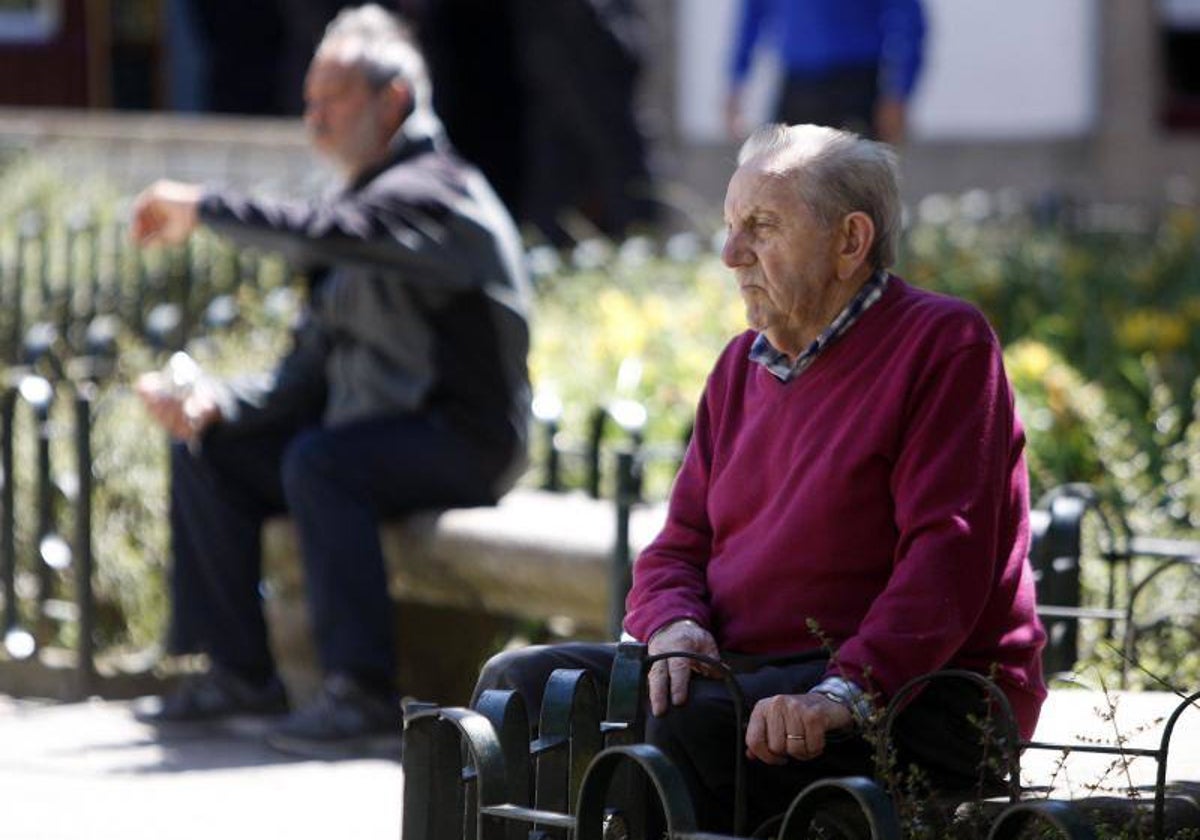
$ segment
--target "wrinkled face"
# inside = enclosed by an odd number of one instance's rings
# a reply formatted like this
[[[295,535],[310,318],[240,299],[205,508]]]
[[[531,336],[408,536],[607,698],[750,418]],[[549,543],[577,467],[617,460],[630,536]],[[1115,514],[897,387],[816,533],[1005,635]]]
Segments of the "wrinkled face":
[[[305,124],[314,148],[351,176],[376,161],[385,154],[392,135],[397,127],[389,121],[387,111],[387,89],[377,91],[371,87],[360,68],[329,57],[317,56],[311,65],[305,81]]]
[[[793,356],[806,348],[795,345],[815,337],[814,329],[825,325],[830,301],[837,293],[836,231],[825,229],[800,199],[794,181],[766,171],[750,161],[736,171],[728,187],[724,208],[727,236],[721,259],[733,270],[741,292],[750,326],[765,333],[774,347]]]

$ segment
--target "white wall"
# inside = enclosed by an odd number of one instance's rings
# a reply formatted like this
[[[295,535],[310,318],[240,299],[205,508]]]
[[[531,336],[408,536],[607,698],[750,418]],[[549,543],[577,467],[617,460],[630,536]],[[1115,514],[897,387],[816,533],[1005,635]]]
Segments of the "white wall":
[[[1087,133],[1096,124],[1099,74],[1099,0],[924,0],[929,27],[924,70],[913,104],[912,131],[915,139],[1040,139],[1072,137]],[[683,139],[695,142],[718,142],[725,139],[721,110],[739,0],[678,0],[678,118]],[[759,60],[752,78],[748,109],[756,122],[768,118],[777,74],[768,61]]]
[[[925,0],[930,26],[926,54],[926,70],[913,104],[913,131],[916,138],[1046,138],[1079,136],[1092,128],[1096,120],[1099,67],[1099,7],[1095,0]]]

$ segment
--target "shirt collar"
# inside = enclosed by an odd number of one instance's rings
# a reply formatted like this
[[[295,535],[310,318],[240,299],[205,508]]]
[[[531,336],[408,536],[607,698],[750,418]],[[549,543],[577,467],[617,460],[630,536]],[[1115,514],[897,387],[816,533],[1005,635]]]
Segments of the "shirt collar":
[[[880,299],[888,284],[890,276],[886,270],[880,270],[867,280],[856,294],[809,346],[792,361],[783,353],[772,346],[764,333],[759,333],[751,347],[749,354],[750,361],[760,364],[781,381],[786,383],[797,377],[810,366],[824,350],[853,326],[870,307]]]

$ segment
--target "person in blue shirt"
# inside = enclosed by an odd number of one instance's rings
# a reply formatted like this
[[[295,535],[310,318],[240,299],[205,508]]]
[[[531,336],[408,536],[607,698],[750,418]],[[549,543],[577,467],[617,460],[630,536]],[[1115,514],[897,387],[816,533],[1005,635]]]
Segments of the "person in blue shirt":
[[[814,123],[848,129],[896,145],[904,140],[907,104],[919,76],[926,25],[920,0],[744,0],[732,58],[725,122],[732,136],[739,137],[746,133],[742,112],[742,95],[757,44],[768,41],[779,52],[784,76],[773,119],[787,124]]]

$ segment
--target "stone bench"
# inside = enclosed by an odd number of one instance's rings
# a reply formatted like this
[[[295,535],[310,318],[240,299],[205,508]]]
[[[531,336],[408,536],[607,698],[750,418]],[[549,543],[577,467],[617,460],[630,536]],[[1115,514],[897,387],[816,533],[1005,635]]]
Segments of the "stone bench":
[[[426,699],[452,698],[462,703],[482,659],[525,622],[553,621],[576,638],[609,638],[610,597],[617,538],[617,509],[611,500],[595,499],[579,492],[561,493],[517,488],[496,506],[454,510],[384,524],[382,536],[391,592],[397,603],[400,681],[404,689]],[[264,577],[267,583],[267,612],[274,647],[285,677],[303,695],[315,687],[318,677],[303,593],[303,574],[294,527],[286,517],[270,520],[264,531]],[[657,534],[665,518],[666,504],[634,505],[630,511],[628,556],[634,556]]]
[[[390,592],[397,603],[398,668],[402,687],[422,699],[465,704],[482,659],[532,623],[551,622],[559,636],[592,640],[613,638],[612,617],[618,522],[617,504],[579,492],[558,492],[521,488],[509,493],[498,505],[425,514],[384,524],[381,535],[388,564]],[[294,527],[289,519],[282,517],[269,521],[264,531],[264,577],[267,583],[267,613],[277,657],[285,678],[302,696],[316,688],[319,676],[303,591],[303,572]],[[1067,670],[1076,658],[1077,606],[1057,607],[1059,577],[1078,568],[1082,506],[1074,496],[1055,491],[1032,512],[1034,542],[1031,554],[1039,579],[1039,596],[1052,637],[1046,663],[1049,671]],[[630,506],[627,558],[633,558],[658,533],[665,519],[666,503]]]

